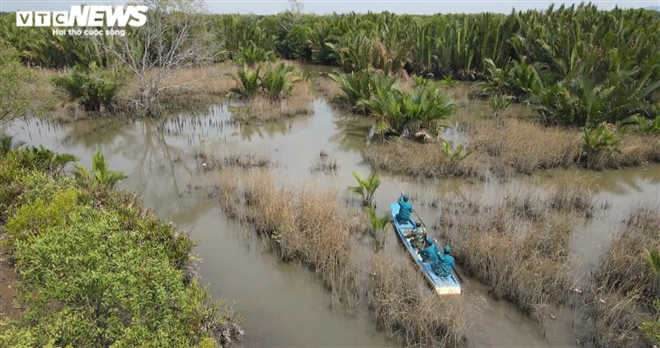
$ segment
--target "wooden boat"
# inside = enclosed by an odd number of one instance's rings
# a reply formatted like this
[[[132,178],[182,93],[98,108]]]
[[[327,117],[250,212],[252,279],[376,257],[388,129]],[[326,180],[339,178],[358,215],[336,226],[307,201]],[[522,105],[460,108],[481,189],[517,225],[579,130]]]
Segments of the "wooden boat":
[[[401,240],[418,266],[420,267],[423,274],[430,284],[435,290],[438,295],[460,295],[462,291],[458,278],[454,270],[449,277],[440,277],[434,272],[428,262],[423,262],[420,255],[411,245],[409,239],[405,237],[405,233],[409,233],[414,227],[410,222],[405,224],[399,224],[395,217],[399,210],[399,203],[391,203],[391,213],[395,229]]]

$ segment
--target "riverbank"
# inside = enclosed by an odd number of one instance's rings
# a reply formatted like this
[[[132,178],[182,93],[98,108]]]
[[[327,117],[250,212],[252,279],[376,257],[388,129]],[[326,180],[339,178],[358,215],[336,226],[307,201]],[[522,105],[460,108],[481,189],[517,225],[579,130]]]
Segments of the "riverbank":
[[[487,101],[471,98],[471,83],[444,84],[440,81],[432,81],[433,85],[449,95],[456,104],[454,112],[443,124],[447,127],[438,140],[422,143],[408,139],[393,141],[373,141],[363,152],[363,160],[374,169],[417,177],[442,178],[453,177],[476,178],[482,181],[492,176],[505,180],[516,175],[528,175],[538,171],[556,168],[583,167],[593,170],[603,170],[642,166],[651,163],[660,163],[660,136],[639,133],[634,126],[612,126],[607,146],[587,147],[585,133],[576,127],[554,127],[541,125],[530,106],[516,105],[495,115]],[[210,104],[227,105],[228,121],[243,125],[279,122],[292,117],[312,115],[314,98],[321,97],[341,109],[333,100],[344,93],[337,83],[324,74],[316,74],[317,67],[281,60],[271,65],[284,64],[293,69],[289,78],[291,90],[284,99],[272,100],[266,95],[257,94],[249,98],[230,99],[229,94],[247,90],[241,79],[234,80],[243,69],[234,64],[227,63],[177,70],[167,82],[161,105],[172,112],[204,112]],[[100,115],[83,111],[73,104],[60,103],[51,107],[47,119],[65,123]],[[134,81],[120,91],[117,104],[128,105],[130,100],[138,91]],[[37,82],[52,89],[48,81],[56,72],[43,70]],[[406,90],[411,90],[413,83],[412,78],[402,78],[396,83]],[[377,120],[373,117],[351,116],[375,124]],[[605,141],[603,136],[594,136],[595,141]],[[38,101],[44,105],[54,105],[46,101]],[[308,76],[298,82],[295,77]],[[444,140],[451,146],[446,150]],[[42,95],[53,95],[53,91]]]
[[[142,208],[140,199],[136,194],[112,188],[124,174],[110,171],[99,154],[94,156],[94,175],[77,168],[75,178],[61,174],[66,164],[76,159],[72,156],[55,154],[43,148],[31,150],[14,150],[0,156],[0,214],[3,260],[0,276],[3,280],[0,296],[0,308],[3,312],[0,324],[0,346],[44,346],[50,344],[92,346],[122,345],[139,346],[146,343],[174,347],[200,347],[227,346],[241,338],[240,317],[221,301],[213,301],[197,280],[192,249],[195,243],[186,234],[160,219],[150,210]]]

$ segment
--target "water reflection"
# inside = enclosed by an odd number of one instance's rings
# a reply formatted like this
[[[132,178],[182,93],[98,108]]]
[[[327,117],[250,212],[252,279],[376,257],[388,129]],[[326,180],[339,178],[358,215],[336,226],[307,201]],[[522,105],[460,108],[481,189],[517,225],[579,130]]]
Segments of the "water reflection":
[[[276,268],[274,261],[247,247],[243,239],[234,237],[238,228],[215,211],[215,203],[180,195],[198,167],[193,157],[201,145],[222,152],[261,148],[276,162],[283,164],[276,169],[276,177],[299,184],[310,179],[309,168],[318,159],[320,150],[328,150],[341,166],[336,176],[316,176],[320,185],[342,189],[354,184],[351,170],[367,176],[370,168],[360,165],[361,153],[367,145],[373,119],[338,116],[324,100],[314,100],[314,115],[269,124],[241,126],[230,122],[232,103],[227,103],[209,107],[206,112],[182,113],[162,120],[119,120],[97,119],[62,125],[33,121],[15,126],[8,132],[29,143],[76,155],[88,166],[94,151],[99,148],[106,157],[112,169],[124,171],[130,176],[120,186],[133,189],[144,197],[146,205],[152,207],[164,218],[179,224],[194,227],[195,237],[203,243],[197,248],[205,262],[202,269],[205,282],[211,282],[214,290],[231,298],[241,299],[253,325],[249,327],[251,333],[264,338],[263,345],[308,345],[312,341],[325,345],[386,345],[382,335],[373,333],[365,318],[351,319],[328,311],[326,307],[327,294],[320,286],[299,279],[290,283],[291,272]],[[595,199],[609,199],[613,201],[612,211],[622,210],[645,199],[660,199],[660,165],[606,172],[591,172],[575,169],[545,171],[531,177],[520,177],[507,185],[452,179],[411,181],[404,177],[385,175],[376,196],[379,212],[385,214],[400,191],[399,186],[419,199],[414,203],[424,221],[432,225],[437,218],[438,207],[428,207],[431,198],[441,205],[442,200],[450,197],[464,199],[473,194],[480,194],[486,199],[503,195],[511,187],[543,190],[549,187],[588,188],[598,195]],[[484,319],[474,325],[472,340],[477,345],[511,345],[544,346],[546,341],[526,335],[509,339],[529,323],[528,319],[509,306],[490,302],[491,309],[484,311]],[[595,255],[609,239],[609,233],[603,233],[604,226],[616,226],[618,215],[605,217],[580,230],[573,246],[573,252],[580,260]],[[400,250],[393,232],[388,238],[386,251]],[[473,297],[485,301],[490,301],[479,287],[472,287]],[[446,131],[445,138],[462,143],[460,132]],[[314,326],[322,322],[324,329]],[[278,320],[284,314],[288,320]],[[421,206],[423,198],[428,206]],[[490,322],[497,322],[496,330]]]

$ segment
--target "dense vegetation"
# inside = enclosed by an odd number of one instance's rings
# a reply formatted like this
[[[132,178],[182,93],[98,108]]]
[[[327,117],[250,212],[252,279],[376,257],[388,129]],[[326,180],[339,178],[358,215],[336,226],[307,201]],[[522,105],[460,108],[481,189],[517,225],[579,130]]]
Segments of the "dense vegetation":
[[[9,137],[3,137],[0,145],[0,235],[5,235],[3,247],[10,249],[14,266],[20,277],[17,303],[21,309],[20,317],[0,319],[0,347],[48,346],[183,347],[215,347],[216,343],[225,344],[240,332],[229,312],[218,313],[220,303],[211,303],[205,289],[197,284],[194,273],[190,271],[190,253],[194,244],[188,237],[140,206],[139,198],[132,193],[115,190],[112,186],[125,177],[122,173],[109,170],[100,152],[95,153],[91,172],[76,163],[73,176],[65,175],[63,169],[76,158],[70,155],[56,154],[42,147],[18,149]]]
[[[632,117],[655,121],[660,114],[657,92],[660,88],[660,40],[660,13],[642,9],[600,11],[591,4],[543,11],[512,12],[508,15],[486,13],[473,15],[396,15],[389,13],[315,15],[286,12],[270,16],[196,14],[195,26],[185,27],[188,36],[201,38],[210,54],[203,59],[216,61],[229,59],[250,65],[277,57],[340,67],[348,73],[375,69],[386,74],[405,73],[438,78],[448,76],[462,80],[484,80],[475,91],[478,96],[509,96],[518,102],[529,102],[536,108],[543,122],[549,125],[574,125],[595,127],[603,122],[615,123]],[[77,64],[107,66],[127,60],[124,56],[145,47],[147,57],[159,54],[151,51],[178,45],[177,26],[169,26],[160,45],[144,45],[145,35],[129,30],[126,41],[110,37],[93,38],[52,35],[50,28],[33,28],[27,31],[14,26],[14,15],[10,14],[0,21],[0,30],[7,34],[3,40],[17,49],[24,64],[49,68],[73,67]],[[136,49],[129,52],[114,50],[119,45],[127,45]],[[642,121],[646,127],[652,121]]]

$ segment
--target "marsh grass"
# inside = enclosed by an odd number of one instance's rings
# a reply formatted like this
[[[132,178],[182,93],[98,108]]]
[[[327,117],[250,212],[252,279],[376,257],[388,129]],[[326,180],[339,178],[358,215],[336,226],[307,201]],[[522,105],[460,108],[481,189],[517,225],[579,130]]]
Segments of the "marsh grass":
[[[323,149],[320,153],[319,157],[315,160],[314,164],[310,168],[310,172],[314,173],[317,172],[321,172],[325,174],[331,174],[336,173],[340,166],[337,161],[336,157],[328,155]]]
[[[377,143],[367,147],[363,155],[364,162],[368,164],[375,170],[382,170],[397,174],[402,174],[414,177],[427,177],[431,178],[448,177],[467,177],[485,179],[488,169],[485,164],[484,156],[476,152],[460,162],[452,162],[442,151],[442,145],[437,143],[423,144],[408,140],[402,140],[398,142]]]
[[[369,146],[364,154],[364,160],[374,168],[402,174],[435,178],[442,177],[473,177],[483,179],[493,175],[500,178],[508,178],[516,174],[528,175],[540,170],[578,166],[587,166],[593,170],[615,169],[660,162],[660,137],[647,136],[631,133],[618,135],[622,141],[619,153],[611,152],[600,152],[587,158],[584,153],[582,133],[577,130],[542,126],[527,120],[512,118],[505,118],[499,121],[490,119],[462,122],[461,129],[467,138],[466,148],[476,150],[473,154],[460,163],[453,163],[443,156],[437,143],[427,144],[419,144],[409,141],[378,143]]]
[[[436,347],[452,347],[459,346],[466,341],[467,326],[461,298],[439,297],[428,288],[420,272],[402,255],[394,255],[400,257],[378,253],[372,258],[370,275],[367,286],[369,308],[374,314],[377,319],[377,324],[389,334],[396,336],[406,345],[417,345],[421,344]]]
[[[358,268],[354,246],[356,241],[351,232],[354,228],[346,217],[352,215],[349,211],[336,203],[337,192],[318,191],[312,187],[304,187],[294,190],[278,186],[268,171],[260,170],[245,171],[239,170],[223,170],[215,173],[211,186],[219,200],[222,207],[229,216],[254,226],[258,233],[269,238],[273,247],[278,253],[281,259],[288,261],[296,261],[309,266],[311,270],[319,274],[326,287],[332,291],[335,298],[345,300],[354,305],[357,301],[358,293]]]
[[[267,237],[271,245],[283,260],[298,262],[306,265],[320,276],[327,288],[333,292],[333,300],[343,302],[351,312],[366,293],[371,311],[380,326],[407,345],[427,344],[437,346],[454,346],[464,341],[467,328],[462,310],[459,302],[439,298],[430,290],[419,272],[411,265],[410,260],[398,258],[396,263],[391,260],[391,255],[376,254],[372,259],[371,265],[358,262],[365,259],[359,240],[371,227],[366,215],[363,211],[342,205],[338,190],[321,190],[305,185],[293,188],[278,185],[269,171],[260,169],[244,170],[233,168],[207,174],[195,184],[201,190],[210,190],[228,216],[253,226],[260,235]],[[366,281],[362,281],[365,274],[371,274]]]
[[[468,198],[464,201],[445,200],[438,223],[442,236],[455,252],[455,256],[466,272],[484,282],[495,297],[508,300],[531,317],[542,329],[550,314],[550,306],[566,304],[570,299],[570,291],[576,280],[570,271],[568,258],[573,231],[585,217],[592,216],[595,206],[588,192],[558,189],[543,196],[532,191],[509,189],[502,199],[488,202],[479,197]]]
[[[652,306],[653,301],[660,299],[660,286],[645,257],[645,250],[660,247],[660,206],[657,202],[647,203],[634,207],[625,219],[619,232],[601,257],[597,268],[593,273],[593,282],[584,297],[581,312],[582,318],[580,327],[583,341],[587,344],[602,346],[629,347],[641,342],[651,344],[639,328],[641,322],[660,315]]]
[[[311,83],[306,81],[302,81],[294,84],[291,94],[286,99],[271,101],[267,97],[259,95],[245,102],[239,107],[235,108],[232,114],[232,121],[239,123],[262,123],[275,121],[305,115],[311,115],[313,112],[312,102],[313,98],[311,91]]]
[[[194,158],[198,161],[198,165],[205,171],[219,170],[225,168],[233,167],[238,168],[247,168],[276,166],[271,161],[268,155],[263,151],[252,152],[245,150],[233,150],[233,149],[223,154],[218,154],[205,150],[200,150],[195,153]]]
[[[191,67],[174,71],[168,79],[162,82],[164,88],[159,102],[162,107],[170,111],[186,110],[192,108],[200,108],[212,103],[219,103],[224,100],[231,88],[235,86],[235,82],[228,74],[237,72],[237,66],[223,63],[209,66]],[[311,114],[312,110],[310,103],[312,99],[311,90],[311,82],[305,81],[294,84],[292,94],[284,101],[273,103],[268,102],[267,98],[258,98],[246,105],[252,110],[249,120],[254,121],[265,121],[300,115]],[[78,107],[64,103],[52,97],[54,90],[48,82],[49,78],[68,73],[64,71],[59,72],[53,70],[39,69],[37,85],[31,86],[34,91],[42,85],[46,93],[38,93],[39,97],[34,99],[34,103],[48,105],[49,117],[64,122],[94,116],[98,114],[85,112]],[[130,111],[130,100],[139,93],[138,81],[130,77],[117,95],[116,106],[116,113],[125,113]],[[155,70],[147,75],[152,76],[159,73]],[[295,67],[297,64],[286,63]],[[107,116],[107,113],[98,115]]]

